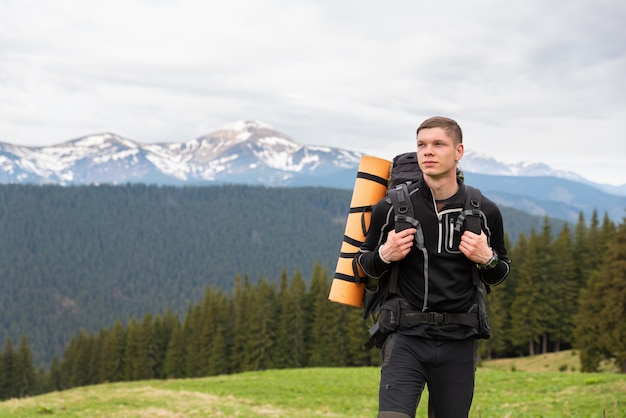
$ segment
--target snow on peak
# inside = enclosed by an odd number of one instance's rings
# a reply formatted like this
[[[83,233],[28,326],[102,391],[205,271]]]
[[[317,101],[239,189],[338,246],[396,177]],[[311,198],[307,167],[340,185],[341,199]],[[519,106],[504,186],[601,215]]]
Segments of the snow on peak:
[[[274,130],[274,127],[259,121],[249,120],[240,120],[233,123],[227,125],[222,128],[222,130],[244,131],[248,131],[260,129],[267,129]]]
[[[260,145],[273,148],[277,150],[289,152],[294,152],[302,148],[303,146],[283,137],[273,136],[268,136],[259,138],[258,142]]]
[[[515,163],[506,163],[485,155],[480,154],[470,151],[466,151],[464,156],[460,163],[461,167],[465,171],[493,175],[516,176],[553,176],[575,180],[580,180],[583,178],[574,173],[554,169],[543,163],[533,162],[527,161]]]

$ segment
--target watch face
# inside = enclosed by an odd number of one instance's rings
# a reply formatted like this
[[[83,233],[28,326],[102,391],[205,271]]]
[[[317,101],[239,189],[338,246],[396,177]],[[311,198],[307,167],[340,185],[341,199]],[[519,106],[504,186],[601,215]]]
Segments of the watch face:
[[[499,260],[497,255],[495,251],[494,250],[492,258],[484,265],[479,265],[478,268],[482,270],[488,270],[494,268],[497,264]]]

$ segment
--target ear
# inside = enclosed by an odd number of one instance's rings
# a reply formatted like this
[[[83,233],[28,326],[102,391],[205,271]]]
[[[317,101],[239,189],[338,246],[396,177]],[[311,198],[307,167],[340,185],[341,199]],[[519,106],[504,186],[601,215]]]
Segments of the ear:
[[[455,158],[457,162],[461,160],[463,156],[464,152],[464,145],[461,143],[456,146],[456,153]]]

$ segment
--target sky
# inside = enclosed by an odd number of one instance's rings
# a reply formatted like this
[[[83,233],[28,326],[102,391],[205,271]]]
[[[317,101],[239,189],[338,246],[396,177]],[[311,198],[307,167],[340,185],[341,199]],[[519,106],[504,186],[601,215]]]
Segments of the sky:
[[[285,0],[0,0],[0,142],[32,146],[52,145],[95,133],[111,132],[142,143],[183,142],[198,138],[239,120],[256,120],[268,124],[302,144],[335,146],[386,158],[415,148],[415,129],[425,119],[436,114],[455,118],[463,128],[465,149],[506,163],[543,162],[556,169],[575,172],[592,181],[617,185],[626,183],[626,4],[623,0],[525,1],[459,0],[431,2],[412,0],[375,1]]]

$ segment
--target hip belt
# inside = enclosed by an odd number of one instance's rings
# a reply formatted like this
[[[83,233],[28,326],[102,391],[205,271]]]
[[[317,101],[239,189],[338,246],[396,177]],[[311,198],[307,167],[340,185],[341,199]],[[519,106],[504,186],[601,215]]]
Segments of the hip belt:
[[[468,326],[473,328],[480,332],[481,326],[478,308],[474,309],[475,305],[466,313],[446,313],[417,311],[412,309],[408,301],[402,298],[395,298],[387,301],[380,307],[380,314],[376,323],[369,330],[371,337],[366,341],[365,346],[368,349],[375,346],[380,348],[387,335],[399,329],[409,329],[418,325],[427,324],[431,326],[435,326],[451,324],[456,324]]]
[[[435,325],[459,324],[469,326],[478,329],[479,323],[477,313],[444,313],[432,312],[410,311],[405,311],[403,310],[400,315],[400,327],[407,328],[422,324]]]

